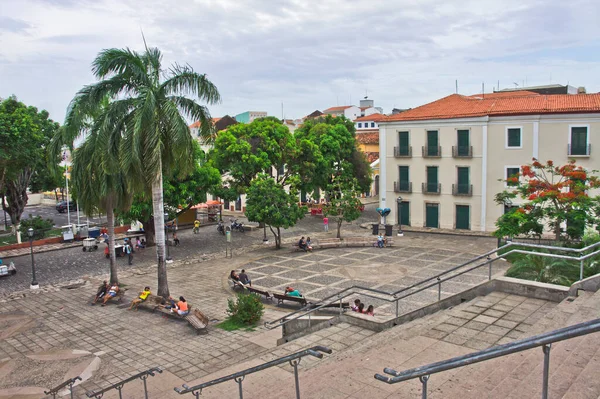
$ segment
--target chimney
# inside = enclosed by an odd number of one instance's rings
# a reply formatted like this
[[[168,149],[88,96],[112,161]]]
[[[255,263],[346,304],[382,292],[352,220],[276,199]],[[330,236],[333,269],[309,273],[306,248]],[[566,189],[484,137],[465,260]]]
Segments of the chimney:
[[[586,88],[582,86],[577,88],[577,94],[586,94]]]

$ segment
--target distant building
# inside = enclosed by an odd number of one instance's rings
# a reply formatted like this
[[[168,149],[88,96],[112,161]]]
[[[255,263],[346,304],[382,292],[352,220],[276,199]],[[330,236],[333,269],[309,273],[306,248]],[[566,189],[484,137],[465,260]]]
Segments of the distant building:
[[[212,118],[212,122],[215,128],[214,130],[215,135],[220,131],[224,130],[230,126],[238,123],[235,119],[228,115],[226,115],[223,117]],[[192,137],[198,141],[203,151],[208,151],[211,147],[205,141],[200,138],[199,129],[200,131],[201,121],[197,121],[189,126]]]
[[[384,110],[380,107],[375,107],[374,104],[374,100],[369,100],[366,96],[364,99],[360,100],[360,105],[359,107],[361,111],[361,116],[365,116],[378,113],[378,114],[382,114]]]
[[[315,111],[308,115],[303,118],[302,119],[302,120],[311,119],[315,119],[323,115],[323,112],[319,111],[320,110],[315,110]]]
[[[342,106],[331,107],[323,111],[323,114],[335,116],[344,116],[350,120],[354,120],[361,116],[361,109],[353,105],[348,105]]]
[[[522,92],[526,91],[545,95],[564,94],[585,94],[586,92],[585,87],[580,87],[578,88],[570,85],[550,84],[552,85],[547,85],[526,87],[510,88],[494,91],[494,93],[517,92]]]
[[[267,117],[267,112],[259,111],[246,111],[235,116],[236,121],[242,123],[249,123],[255,120],[255,119]]]
[[[384,114],[378,113],[374,113],[356,119],[354,120],[355,126],[357,133],[361,130],[368,129],[375,129],[377,132],[379,127],[378,122],[386,118]]]

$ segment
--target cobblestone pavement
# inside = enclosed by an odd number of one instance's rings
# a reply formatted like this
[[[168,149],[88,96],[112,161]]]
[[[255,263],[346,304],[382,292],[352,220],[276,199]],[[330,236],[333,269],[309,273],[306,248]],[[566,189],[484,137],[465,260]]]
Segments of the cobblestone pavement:
[[[416,233],[410,233],[402,237],[394,237],[395,247],[381,249],[372,247],[342,248],[315,250],[311,253],[282,251],[276,254],[247,263],[243,266],[249,274],[254,287],[281,294],[288,285],[300,290],[307,299],[315,301],[325,298],[353,285],[374,288],[387,292],[396,291],[470,260],[484,252],[495,248],[495,240],[481,237],[434,236]],[[488,279],[488,268],[486,267],[462,275],[441,286],[442,298],[468,289]],[[437,286],[401,300],[398,313],[403,314],[437,301],[438,297]],[[367,305],[374,304],[378,317],[384,318],[395,314],[395,305],[382,299],[370,298],[361,298]],[[503,273],[506,268],[505,262],[496,262],[493,273]]]
[[[35,292],[17,290],[28,286],[29,281],[20,270],[16,276],[22,280],[0,280],[0,288],[8,297],[0,298],[0,390],[26,386],[48,388],[91,368],[91,378],[76,388],[77,397],[82,397],[85,389],[97,389],[153,366],[165,367],[164,378],[169,378],[167,388],[186,382],[194,381],[243,362],[259,362],[281,356],[317,342],[302,338],[277,348],[276,342],[281,330],[267,330],[261,326],[252,331],[229,332],[210,326],[208,334],[196,336],[185,322],[165,318],[147,311],[131,312],[123,308],[145,284],[155,289],[154,249],[136,252],[134,266],[127,266],[125,259],[119,259],[120,279],[128,289],[122,305],[114,304],[104,307],[88,305],[97,284],[107,273],[107,262],[101,253],[83,253],[80,248],[39,254],[36,258],[41,270],[39,279],[43,289]],[[228,270],[248,267],[256,280],[274,278],[289,273],[287,278],[298,283],[314,275],[295,277],[297,272],[321,265],[350,267],[364,262],[374,262],[378,265],[370,272],[357,268],[356,275],[345,275],[343,271],[323,274],[344,279],[337,281],[308,281],[304,284],[333,285],[306,291],[313,293],[339,288],[349,281],[371,281],[370,275],[383,274],[383,281],[395,283],[408,276],[397,272],[408,265],[385,266],[389,259],[372,260],[373,255],[394,259],[403,257],[417,263],[419,245],[433,249],[460,248],[460,252],[443,255],[450,260],[482,251],[489,241],[476,242],[473,238],[416,235],[404,237],[414,250],[392,254],[385,249],[372,253],[373,248],[356,248],[349,251],[327,250],[311,254],[291,253],[286,249],[276,251],[262,244],[262,231],[234,235],[234,258],[224,259],[225,242],[212,226],[195,235],[188,229],[178,233],[183,244],[172,252],[176,262],[169,266],[169,286],[173,296],[184,295],[192,305],[202,310],[214,323],[226,317],[227,300],[234,295],[227,286]],[[349,334],[364,338],[371,336],[373,332],[350,326],[335,326],[330,330],[332,348],[342,351],[360,339],[347,338]],[[308,217],[295,228],[284,232],[284,237],[294,241],[299,235],[324,236],[321,219]],[[94,276],[84,286],[55,287],[51,283],[82,276]],[[280,317],[283,313],[274,306],[268,305],[263,322]],[[347,234],[369,234],[356,224],[343,227]],[[291,269],[269,273],[258,271],[262,267],[283,267]],[[63,353],[74,350],[81,356],[77,362]],[[442,258],[429,258],[427,264],[442,266]],[[326,255],[327,263],[311,258]],[[307,264],[291,266],[291,260]],[[362,222],[370,217],[364,214]]]
[[[104,247],[100,245],[99,250],[94,252],[83,252],[81,246],[72,247],[58,251],[40,253],[35,255],[36,277],[41,286],[66,282],[88,276],[95,276],[104,275],[108,272],[109,264],[103,253]],[[193,234],[191,229],[183,229],[178,232],[178,236],[181,242],[180,246],[170,248],[172,257],[176,260],[190,260],[204,255],[225,254],[226,244],[225,238],[216,231],[216,226],[203,226],[198,234]],[[10,258],[19,271],[16,275],[0,279],[0,297],[29,287],[32,275],[30,255],[28,253],[21,256]],[[322,217],[307,216],[295,226],[282,231],[282,236],[287,239],[292,239],[300,235],[315,235],[322,234]],[[256,229],[245,233],[233,232],[232,245],[234,256],[242,255],[248,246],[262,243],[263,235],[263,229]],[[359,228],[359,224],[371,220],[377,220],[377,215],[374,210],[376,205],[368,205],[360,219],[350,224],[345,224],[342,231],[359,231],[365,235],[365,230]],[[156,257],[155,247],[135,252],[133,267],[154,265]],[[119,270],[127,270],[133,268],[128,265],[127,258],[117,258]],[[273,243],[273,235],[267,230],[267,238]],[[230,217],[224,213],[224,221],[228,222]],[[243,222],[248,223],[244,218],[238,218]]]

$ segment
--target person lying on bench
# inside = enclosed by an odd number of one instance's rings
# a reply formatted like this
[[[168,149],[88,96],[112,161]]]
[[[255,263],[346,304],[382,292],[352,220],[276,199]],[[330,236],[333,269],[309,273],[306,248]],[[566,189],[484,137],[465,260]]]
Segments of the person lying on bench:
[[[93,302],[92,305],[95,305],[97,301],[101,300],[105,296],[108,291],[109,287],[108,283],[105,279],[102,284],[102,285],[99,286],[97,293]]]
[[[239,276],[236,272],[235,270],[231,270],[230,274],[230,278],[234,281],[239,281]]]
[[[116,296],[119,290],[119,288],[118,283],[115,283],[111,285],[108,292],[104,297],[103,302],[101,306],[105,306],[105,305],[108,301]]]
[[[151,293],[150,288],[151,287],[146,286],[142,292],[140,292],[139,296],[132,301],[129,310],[132,310],[135,306],[136,310],[137,310],[140,303],[141,303],[146,300]]]
[[[180,316],[184,316],[188,314],[189,312],[188,304],[183,296],[179,296],[179,301],[172,309],[171,307],[171,312],[174,312],[180,315]]]
[[[298,290],[291,287],[286,287],[286,291],[285,294],[286,296],[295,297],[302,297],[302,295]]]
[[[244,285],[246,286],[247,285],[252,286],[251,281],[246,273],[244,269],[243,268],[241,272],[239,275],[239,282]]]

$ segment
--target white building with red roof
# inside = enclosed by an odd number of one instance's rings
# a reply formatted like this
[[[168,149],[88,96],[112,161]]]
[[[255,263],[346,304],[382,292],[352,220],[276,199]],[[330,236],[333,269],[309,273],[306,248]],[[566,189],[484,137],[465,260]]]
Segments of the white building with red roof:
[[[578,164],[590,170],[597,169],[600,164],[600,151],[593,146],[600,142],[600,94],[585,94],[584,89],[578,94],[542,94],[532,91],[510,91],[468,96],[453,94],[430,103],[376,121],[379,127],[380,207],[393,209],[387,221],[435,229],[459,229],[490,232],[495,230],[495,222],[505,211],[504,207],[495,203],[494,196],[506,188],[501,180],[519,172],[520,166],[531,162],[533,158],[553,161],[557,166],[575,158]],[[372,123],[361,118],[356,123]]]

